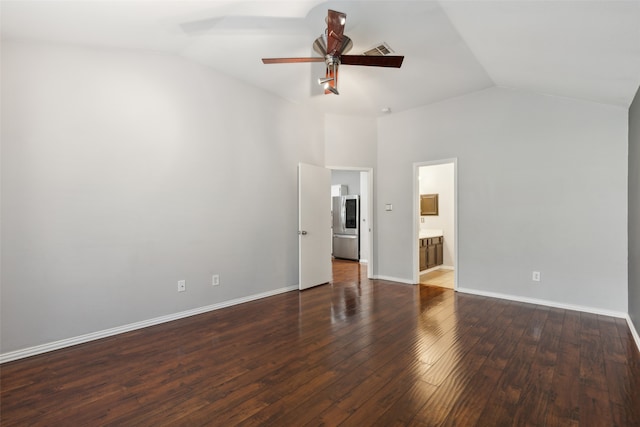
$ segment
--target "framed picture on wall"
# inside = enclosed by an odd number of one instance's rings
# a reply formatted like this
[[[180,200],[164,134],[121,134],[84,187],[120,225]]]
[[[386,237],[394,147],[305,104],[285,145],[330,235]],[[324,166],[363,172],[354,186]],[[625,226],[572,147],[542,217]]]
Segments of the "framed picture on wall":
[[[425,194],[420,196],[420,207],[421,215],[438,215],[438,194]]]

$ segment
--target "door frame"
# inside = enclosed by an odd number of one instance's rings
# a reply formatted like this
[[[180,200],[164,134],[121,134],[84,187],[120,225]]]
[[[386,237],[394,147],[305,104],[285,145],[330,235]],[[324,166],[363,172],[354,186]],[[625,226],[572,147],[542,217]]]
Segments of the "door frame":
[[[419,250],[417,242],[419,241],[420,207],[419,202],[420,197],[419,178],[419,171],[421,167],[433,166],[447,164],[453,164],[454,210],[454,267],[455,271],[454,278],[454,290],[457,290],[459,286],[459,260],[458,256],[459,250],[458,209],[458,171],[457,158],[450,158],[431,161],[417,162],[413,163],[413,238],[412,242],[413,266],[413,283],[419,284],[420,267],[419,260]]]
[[[368,229],[370,229],[369,234],[369,256],[367,262],[367,276],[370,280],[374,278],[374,241],[373,237],[374,231],[373,226],[374,222],[373,201],[374,194],[373,183],[373,168],[369,167],[357,167],[335,166],[327,166],[325,167],[331,170],[355,171],[360,172],[368,172],[367,194],[368,198],[367,208],[368,210]]]

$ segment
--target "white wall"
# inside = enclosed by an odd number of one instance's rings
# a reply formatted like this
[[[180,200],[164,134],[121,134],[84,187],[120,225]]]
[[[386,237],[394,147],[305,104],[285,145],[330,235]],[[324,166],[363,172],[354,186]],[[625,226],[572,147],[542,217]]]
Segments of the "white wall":
[[[621,108],[576,100],[527,93],[500,88],[493,88],[462,97],[379,119],[375,242],[377,275],[411,281],[414,238],[412,231],[412,163],[458,157],[458,287],[619,312],[627,311],[627,111]],[[542,282],[534,285],[531,281],[532,270],[542,271]],[[394,211],[384,212],[385,203],[393,203]]]
[[[375,118],[352,116],[344,116],[328,114],[325,117],[325,155],[326,165],[332,166],[373,168],[376,164],[377,148],[377,124]]]
[[[2,228],[1,349],[3,353],[297,284],[297,162],[324,165],[324,124],[321,116],[188,61],[160,54],[13,43],[2,43]],[[185,278],[188,291],[178,294],[175,282]],[[221,287],[210,286],[212,273],[220,273]]]
[[[455,233],[454,210],[454,165],[452,163],[438,165],[422,166],[419,169],[419,190],[420,194],[438,194],[438,205],[439,203],[438,215],[428,215],[422,216],[419,224],[420,230],[434,229],[443,230],[443,266],[453,268],[455,256]]]
[[[639,89],[629,110],[629,141],[628,218],[629,260],[628,267],[628,312],[636,330],[640,332],[640,91]]]

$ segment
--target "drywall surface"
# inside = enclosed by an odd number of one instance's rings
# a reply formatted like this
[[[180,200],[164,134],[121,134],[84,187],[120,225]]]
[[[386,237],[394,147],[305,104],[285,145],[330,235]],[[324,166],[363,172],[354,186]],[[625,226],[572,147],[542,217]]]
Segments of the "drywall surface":
[[[458,158],[458,287],[625,313],[627,305],[627,109],[594,103],[497,88],[493,88],[469,95],[379,119],[375,238],[377,275],[411,280],[414,238],[412,234],[412,163],[451,158]],[[533,270],[541,272],[541,282],[535,284],[531,279]],[[385,204],[393,204],[393,211],[385,211]]]
[[[629,110],[629,149],[628,204],[628,245],[629,250],[628,259],[628,290],[629,294],[628,309],[629,315],[633,322],[636,331],[640,331],[640,91],[639,89]]]
[[[297,191],[297,162],[324,165],[324,124],[321,116],[189,61],[162,54],[5,42],[2,46],[2,334],[1,349],[3,353],[298,284]],[[177,293],[177,280],[186,280],[186,292]],[[211,286],[211,274],[220,274],[220,286]]]
[[[330,167],[340,166],[345,167],[359,167],[370,168],[375,166],[377,153],[376,149],[377,143],[377,126],[375,118],[352,116],[344,116],[329,114],[325,116],[325,133],[326,137],[325,146],[325,153],[326,165]]]
[[[454,195],[455,197],[454,166],[453,163],[424,166],[419,167],[419,194],[438,194],[438,198],[439,210],[438,215],[429,215],[421,216],[419,226],[420,230],[434,229],[443,230],[443,265],[449,267],[454,267],[455,249],[455,226]]]

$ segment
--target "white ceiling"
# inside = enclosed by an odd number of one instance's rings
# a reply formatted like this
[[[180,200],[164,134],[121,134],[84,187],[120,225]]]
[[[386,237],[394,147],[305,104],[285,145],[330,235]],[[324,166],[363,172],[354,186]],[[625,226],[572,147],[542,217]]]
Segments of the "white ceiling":
[[[561,0],[451,1],[259,1],[125,1],[61,1],[4,0],[0,3],[2,38],[67,43],[89,46],[165,51],[188,58],[295,102],[336,114],[380,115],[383,106],[398,111],[432,103],[496,85],[554,95],[571,97],[628,107],[640,84],[640,0],[622,1],[565,1]],[[323,63],[263,65],[261,57],[317,56],[311,49],[312,41],[324,31],[326,13],[329,8],[347,13],[345,32],[355,44],[350,54],[358,54],[383,41],[405,58],[401,69],[347,66],[340,67],[339,96],[323,94],[315,79],[324,74]]]

